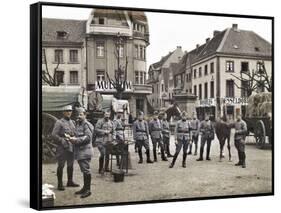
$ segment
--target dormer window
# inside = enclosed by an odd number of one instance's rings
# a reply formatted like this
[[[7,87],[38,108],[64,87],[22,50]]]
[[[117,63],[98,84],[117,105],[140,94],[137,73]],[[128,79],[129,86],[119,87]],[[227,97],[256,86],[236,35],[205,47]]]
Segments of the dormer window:
[[[260,51],[260,48],[259,47],[255,47],[255,51],[258,52]]]
[[[57,33],[57,38],[60,39],[66,39],[67,37],[67,32],[63,31],[59,31],[55,32]]]
[[[103,25],[105,24],[105,18],[99,18],[98,20],[98,24]]]

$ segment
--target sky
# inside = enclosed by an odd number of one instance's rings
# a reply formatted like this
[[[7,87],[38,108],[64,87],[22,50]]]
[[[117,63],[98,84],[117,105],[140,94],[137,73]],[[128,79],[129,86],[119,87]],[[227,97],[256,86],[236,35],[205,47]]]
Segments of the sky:
[[[238,24],[239,29],[254,31],[262,37],[271,43],[271,20],[261,19],[239,18],[208,16],[197,15],[177,14],[173,14],[150,12],[146,12],[148,20],[150,37],[150,44],[147,48],[147,68],[151,64],[156,62],[171,51],[175,50],[177,46],[181,46],[184,51],[190,51],[196,47],[196,44],[203,44],[208,37],[212,38],[213,32],[215,30],[223,30],[232,26],[233,23]],[[42,17],[55,18],[70,19],[87,20],[92,9],[83,8],[79,8],[47,6],[43,6],[42,13]]]

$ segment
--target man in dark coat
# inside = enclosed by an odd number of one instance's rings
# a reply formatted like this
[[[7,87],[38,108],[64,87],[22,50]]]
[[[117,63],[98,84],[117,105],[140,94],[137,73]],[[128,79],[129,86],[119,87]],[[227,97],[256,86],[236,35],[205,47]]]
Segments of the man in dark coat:
[[[54,140],[57,145],[56,152],[56,156],[58,164],[57,171],[58,190],[62,191],[65,190],[62,179],[63,179],[63,169],[65,165],[66,161],[67,163],[67,176],[68,180],[67,183],[67,187],[79,187],[79,185],[74,182],[73,179],[73,173],[74,153],[73,146],[71,142],[69,141],[69,137],[71,137],[75,135],[75,123],[72,119],[71,121],[72,110],[72,106],[68,105],[70,106],[65,106],[63,109],[63,116],[64,117],[59,120],[57,120],[55,124],[52,132],[52,136]]]

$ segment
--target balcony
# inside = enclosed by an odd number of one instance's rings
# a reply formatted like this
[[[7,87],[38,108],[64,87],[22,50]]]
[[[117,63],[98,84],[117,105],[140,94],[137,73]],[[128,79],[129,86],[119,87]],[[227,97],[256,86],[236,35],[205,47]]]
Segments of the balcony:
[[[106,25],[105,25],[92,24],[90,25],[89,26],[87,34],[88,33],[93,34],[110,35],[117,35],[117,33],[120,33],[120,35],[125,36],[132,36],[132,33],[129,27],[125,26]]]
[[[133,84],[133,93],[140,94],[152,94],[152,87],[151,85],[143,84],[144,85],[140,84]]]
[[[137,31],[133,31],[133,37],[140,38],[141,38],[147,41],[148,43],[149,41],[149,34],[147,33],[145,33]]]

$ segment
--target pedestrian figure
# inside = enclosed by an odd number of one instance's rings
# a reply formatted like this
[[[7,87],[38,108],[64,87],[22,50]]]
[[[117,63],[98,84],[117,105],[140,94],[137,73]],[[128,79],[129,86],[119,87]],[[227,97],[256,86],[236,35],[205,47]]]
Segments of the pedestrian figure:
[[[153,150],[154,162],[157,162],[157,146],[161,147],[160,148],[161,155],[161,159],[164,161],[167,161],[167,159],[164,152],[163,138],[162,133],[162,126],[160,121],[158,117],[160,117],[159,116],[158,112],[154,112],[154,117],[149,123],[149,130],[152,141],[153,146]]]
[[[245,159],[246,161],[245,146],[245,141],[247,133],[247,125],[245,121],[241,119],[241,115],[238,114],[236,117],[236,122],[232,124],[230,124],[230,127],[234,127],[235,129],[235,133],[234,138],[235,146],[238,152],[238,159],[239,159],[238,163],[235,164],[235,166],[242,166],[242,168],[246,168],[246,164]]]
[[[65,106],[63,109],[63,116],[64,117],[59,120],[57,120],[55,124],[52,132],[52,136],[54,140],[57,145],[56,152],[57,164],[58,162],[57,171],[57,177],[58,185],[57,189],[61,191],[65,190],[64,186],[63,185],[63,169],[65,165],[66,162],[67,164],[67,187],[79,187],[79,184],[76,184],[73,180],[73,173],[74,153],[73,146],[71,142],[69,141],[69,137],[71,137],[75,135],[75,122],[71,119],[72,111],[72,107],[70,104],[69,106]]]
[[[207,143],[206,160],[210,161],[210,155],[211,143],[214,138],[215,132],[214,127],[210,119],[209,115],[206,114],[205,116],[205,120],[203,120],[200,124],[199,128],[199,132],[203,133],[202,134],[201,137],[200,152],[200,156],[197,160],[197,161],[201,161],[203,160],[203,156],[204,148],[207,141]]]
[[[181,150],[182,147],[183,149],[183,154],[182,167],[186,168],[186,161],[187,151],[190,139],[190,125],[188,119],[187,121],[187,117],[186,112],[182,112],[181,116],[181,120],[178,121],[175,128],[175,135],[176,151],[173,158],[172,162],[169,167],[172,168],[173,168],[179,153]]]
[[[138,118],[133,124],[133,137],[137,146],[137,148],[139,156],[139,164],[143,163],[142,150],[143,145],[145,149],[146,150],[147,162],[148,163],[153,163],[150,158],[149,141],[149,132],[148,123],[144,120],[143,119],[143,112],[139,112]]]
[[[115,128],[113,123],[110,119],[110,112],[108,111],[104,113],[104,118],[98,120],[95,131],[96,131],[96,142],[98,149],[100,153],[99,162],[99,173],[103,175],[104,171],[109,172],[109,154],[109,149],[116,138]]]
[[[117,111],[117,115],[115,120],[113,121],[116,134],[116,139],[117,145],[120,150],[119,151],[123,152],[125,143],[125,137],[124,133],[125,129],[125,124],[123,120],[122,122],[122,116],[123,112],[122,110],[118,112]],[[120,156],[118,154],[116,155],[117,167],[120,167]],[[121,156],[121,162],[123,162],[123,156]]]
[[[167,157],[173,157],[173,155],[171,155],[170,150],[170,131],[169,122],[167,120],[167,115],[165,112],[161,117],[160,122],[161,120],[162,130],[163,139],[164,149],[165,153],[166,151]]]
[[[194,155],[197,155],[198,142],[199,130],[200,121],[197,119],[196,115],[193,115],[193,119],[190,121],[191,135],[191,139],[189,147],[189,152],[187,153],[188,155],[192,154],[192,148],[194,142],[195,148]]]
[[[86,111],[84,108],[80,108],[77,110],[78,114],[78,119],[76,123],[76,135],[73,137],[69,138],[70,142],[74,145],[74,150],[75,158],[78,162],[81,171],[83,175],[84,184],[83,187],[78,191],[74,193],[77,194],[81,194],[80,198],[85,198],[91,195],[91,172],[90,165],[91,159],[93,156],[92,138],[93,134],[94,128],[92,124],[86,120]]]

